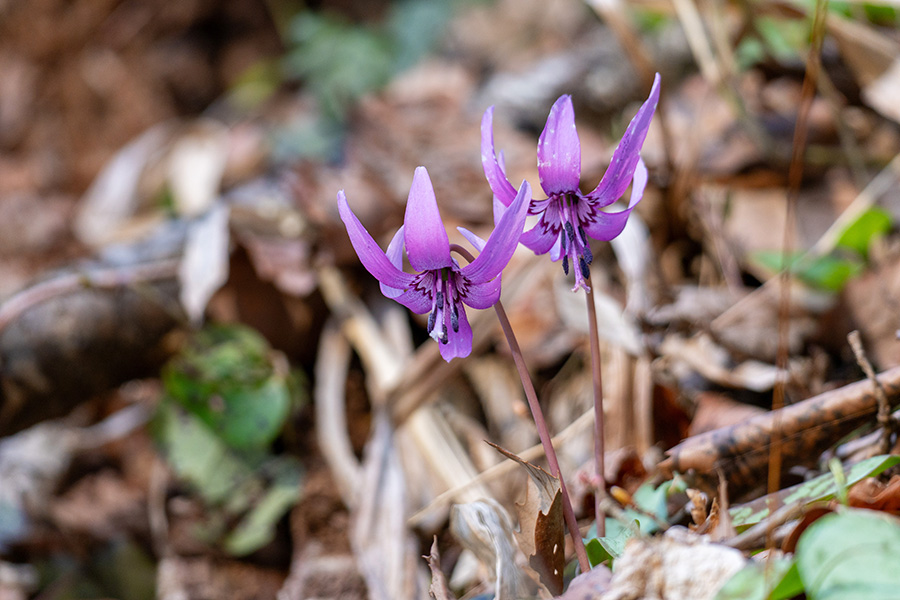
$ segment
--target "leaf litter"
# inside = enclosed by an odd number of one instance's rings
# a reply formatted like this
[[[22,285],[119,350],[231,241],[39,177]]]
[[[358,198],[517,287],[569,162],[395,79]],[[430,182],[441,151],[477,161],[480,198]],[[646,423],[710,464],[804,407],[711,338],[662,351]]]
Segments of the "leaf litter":
[[[0,40],[0,199],[0,228],[0,406],[4,492],[0,588],[19,597],[165,597],[421,597],[430,588],[441,599],[492,592],[504,597],[532,597],[535,589],[513,584],[539,547],[551,548],[551,593],[566,598],[879,598],[892,586],[897,522],[896,439],[883,454],[875,391],[856,365],[845,335],[857,328],[890,406],[896,408],[897,152],[890,91],[896,87],[897,14],[873,5],[858,13],[829,8],[820,87],[810,112],[804,182],[791,192],[787,177],[813,8],[776,2],[745,14],[728,5],[699,13],[694,2],[614,4],[603,23],[581,2],[503,2],[472,6],[415,0],[379,10],[353,2],[305,12],[292,30],[279,2],[254,15],[232,3],[167,12],[153,1],[118,8],[75,2],[62,36],[60,3],[8,6]],[[556,495],[529,495],[518,520],[505,516],[534,480],[486,453],[480,439],[501,443],[538,469],[542,458],[504,347],[489,314],[472,314],[475,363],[447,365],[424,339],[426,321],[390,310],[356,263],[332,202],[337,189],[353,190],[354,210],[381,246],[402,221],[402,202],[413,167],[428,165],[447,225],[490,233],[490,199],[477,156],[478,117],[489,104],[497,104],[496,136],[503,140],[507,174],[535,182],[534,144],[549,105],[561,93],[573,94],[584,155],[584,181],[597,181],[644,88],[629,61],[642,54],[663,76],[664,98],[644,149],[651,183],[623,238],[593,247],[607,412],[607,537],[592,537],[593,496],[587,345],[579,308],[548,266],[518,251],[502,281],[504,298],[557,436],[560,460],[593,561],[612,563],[573,577],[559,519],[547,523]],[[207,346],[182,372],[180,405],[162,367],[189,349],[191,322],[249,324],[267,339],[237,347],[239,360],[216,372],[202,367],[217,351]],[[447,519],[477,501],[501,524],[485,569],[472,568]],[[362,80],[312,61],[330,42],[322,31],[348,38],[346,68],[370,67]],[[217,59],[171,38],[201,36],[209,19],[249,25],[205,42]],[[133,410],[157,414],[153,424],[104,435],[101,426]],[[765,489],[769,457],[777,446],[783,467],[778,489]],[[781,314],[777,290],[784,267],[792,273],[790,312]],[[784,384],[789,403],[771,414],[772,388]],[[288,45],[295,70],[272,68]],[[796,222],[783,217],[790,193],[796,193]],[[710,540],[680,527],[691,523],[715,533]],[[26,36],[23,23],[37,23],[46,36]],[[791,540],[780,557],[768,540]],[[409,31],[438,31],[427,44]],[[766,546],[771,559],[748,558]],[[534,535],[547,526],[555,543]]]

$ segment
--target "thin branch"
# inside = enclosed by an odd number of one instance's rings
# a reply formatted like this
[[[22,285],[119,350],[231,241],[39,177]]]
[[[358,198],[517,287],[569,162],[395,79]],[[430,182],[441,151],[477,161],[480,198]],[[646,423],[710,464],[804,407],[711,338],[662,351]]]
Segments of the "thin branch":
[[[875,397],[878,405],[877,420],[882,429],[881,442],[881,453],[886,454],[891,450],[891,439],[894,429],[894,421],[890,418],[891,408],[884,389],[878,380],[874,370],[864,351],[858,329],[848,333],[848,339],[858,364],[872,384]]]

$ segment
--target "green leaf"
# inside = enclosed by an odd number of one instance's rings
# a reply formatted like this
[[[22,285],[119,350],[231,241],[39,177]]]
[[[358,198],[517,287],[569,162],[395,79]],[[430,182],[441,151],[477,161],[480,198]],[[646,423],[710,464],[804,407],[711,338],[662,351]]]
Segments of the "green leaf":
[[[153,431],[169,463],[178,475],[192,484],[208,503],[217,504],[235,496],[234,490],[254,475],[254,471],[250,464],[233,454],[220,438],[199,419],[168,402],[161,402],[153,424]]]
[[[393,44],[394,52],[393,68],[395,72],[411,67],[430,51],[436,42],[440,40],[441,35],[453,12],[453,2],[445,0],[400,0],[392,4],[387,23],[387,29]]]
[[[334,16],[305,11],[296,17],[291,24],[290,37],[293,47],[285,58],[285,67],[289,75],[302,79],[319,101],[320,107],[328,117],[341,121],[345,112],[352,104],[366,93],[382,86],[388,81],[393,69],[393,55],[390,40],[383,32],[350,24]]]
[[[867,257],[870,245],[874,239],[882,236],[892,228],[892,219],[890,213],[878,207],[874,207],[862,213],[842,231],[837,241],[838,246],[854,251],[863,257]]]
[[[816,257],[805,256],[802,252],[789,253],[786,257],[779,251],[771,251],[765,250],[753,253],[749,256],[750,260],[773,273],[777,273],[787,267],[803,282],[811,286],[827,291],[837,292],[841,290],[848,280],[861,272],[863,267],[858,261],[830,256]]]
[[[837,493],[837,485],[834,475],[830,472],[803,483],[787,488],[776,493],[778,506],[793,503],[808,503],[832,499]],[[860,462],[845,471],[846,485],[850,486],[867,477],[875,476],[887,469],[900,463],[900,456],[894,455],[879,455]],[[771,496],[764,496],[746,504],[735,506],[730,509],[733,525],[738,528],[746,528],[759,522],[769,515],[768,504]]]
[[[225,540],[224,546],[228,553],[239,556],[246,555],[266,545],[273,539],[277,523],[292,506],[296,503],[300,496],[301,471],[299,465],[293,461],[284,461],[279,465],[281,472],[262,497]]]
[[[789,62],[795,59],[807,48],[810,31],[810,23],[806,21],[781,18],[765,17],[759,17],[754,20],[758,33],[769,55],[777,61]]]
[[[780,558],[764,563],[752,561],[734,575],[717,593],[714,600],[784,600],[793,598],[803,592],[803,588],[795,562],[791,559]]]
[[[636,510],[632,508],[624,508],[623,515],[626,522],[610,517],[606,518],[605,522],[606,538],[596,538],[596,529],[593,525],[591,529],[593,539],[607,540],[619,540],[623,543],[627,539],[639,532],[643,534],[650,534],[656,532],[659,528],[657,522],[647,514],[655,516],[659,521],[665,522],[668,518],[667,497],[675,482],[674,480],[664,482],[656,487],[649,483],[642,484],[632,495],[633,503],[642,510]],[[616,545],[610,545],[610,549],[615,549]],[[618,543],[612,541],[608,544]]]
[[[152,429],[175,473],[190,484],[210,507],[204,521],[198,524],[196,535],[212,543],[225,535],[223,542],[226,551],[238,555],[246,555],[265,545],[273,538],[276,525],[281,518],[299,498],[302,469],[296,461],[287,457],[272,457],[260,452],[250,452],[230,447],[199,418],[169,400],[160,404]],[[242,515],[241,520],[232,531],[228,531],[229,524]]]
[[[290,398],[285,380],[279,376],[274,376],[258,388],[233,390],[223,397],[223,408],[221,412],[209,414],[207,420],[218,432],[224,441],[235,448],[254,448],[268,445],[279,433],[289,410]]]
[[[291,401],[291,393],[286,377],[276,371],[271,358],[272,353],[266,341],[257,333],[249,328],[237,326],[207,328],[195,336],[181,353],[167,365],[163,372],[164,387],[168,395],[201,420],[230,446],[241,449],[264,448],[278,435],[289,412]]]
[[[900,571],[897,567],[897,558],[900,554],[900,521],[886,514],[873,511],[850,509],[842,512],[826,515],[811,525],[800,537],[796,552],[798,570],[809,600],[881,600],[898,597],[900,593]]]
[[[623,553],[626,541],[636,535],[634,531],[626,527],[617,528],[617,530],[614,535],[610,535],[600,538],[593,538],[587,542],[586,547],[588,557],[592,566],[596,566],[607,561],[611,562]]]

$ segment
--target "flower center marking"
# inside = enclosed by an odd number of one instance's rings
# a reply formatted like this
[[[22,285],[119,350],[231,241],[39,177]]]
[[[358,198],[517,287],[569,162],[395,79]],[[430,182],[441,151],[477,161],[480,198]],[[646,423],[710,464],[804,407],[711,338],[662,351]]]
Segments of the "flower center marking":
[[[590,278],[589,266],[593,260],[593,255],[588,242],[587,236],[579,218],[578,204],[580,199],[576,193],[563,193],[553,199],[558,203],[560,218],[559,242],[563,268],[565,275],[569,274],[569,259],[571,258],[573,266],[577,265],[576,280],[576,287],[580,285],[588,287],[584,281]]]

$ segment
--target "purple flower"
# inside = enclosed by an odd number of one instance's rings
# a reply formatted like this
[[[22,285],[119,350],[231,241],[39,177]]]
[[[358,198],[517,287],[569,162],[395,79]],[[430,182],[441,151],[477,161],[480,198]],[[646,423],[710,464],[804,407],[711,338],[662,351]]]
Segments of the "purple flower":
[[[425,167],[417,167],[408,199],[403,225],[394,236],[385,254],[350,209],[343,190],[337,194],[339,212],[354,248],[362,264],[379,282],[383,294],[419,314],[429,313],[427,329],[431,337],[440,342],[440,352],[445,360],[469,356],[472,344],[472,331],[467,319],[464,304],[479,310],[489,308],[499,300],[501,285],[501,272],[513,255],[523,230],[531,195],[530,187],[525,181],[510,199],[509,206],[485,243],[464,230],[464,235],[475,243],[481,253],[473,261],[462,268],[451,255],[449,240],[439,213],[432,184]],[[402,255],[404,245],[411,265],[417,274],[404,273]]]
[[[564,271],[568,274],[569,260],[574,264],[576,281],[573,291],[581,287],[587,288],[586,280],[590,275],[589,267],[593,258],[587,239],[611,240],[622,231],[630,213],[642,197],[647,180],[647,171],[639,155],[659,98],[659,77],[657,73],[649,96],[630,123],[613,155],[610,165],[598,186],[588,194],[582,194],[579,188],[581,171],[581,148],[575,125],[571,96],[561,96],[552,107],[544,129],[539,139],[537,152],[540,183],[548,198],[532,200],[528,214],[539,217],[535,227],[523,233],[520,241],[538,255],[549,251],[553,262],[562,258]],[[495,196],[495,216],[500,215],[517,194],[507,179],[502,155],[498,158],[495,152],[492,126],[493,106],[486,111],[482,121],[482,162],[485,174]],[[621,212],[609,213],[599,210],[618,200],[633,181],[629,206]]]

